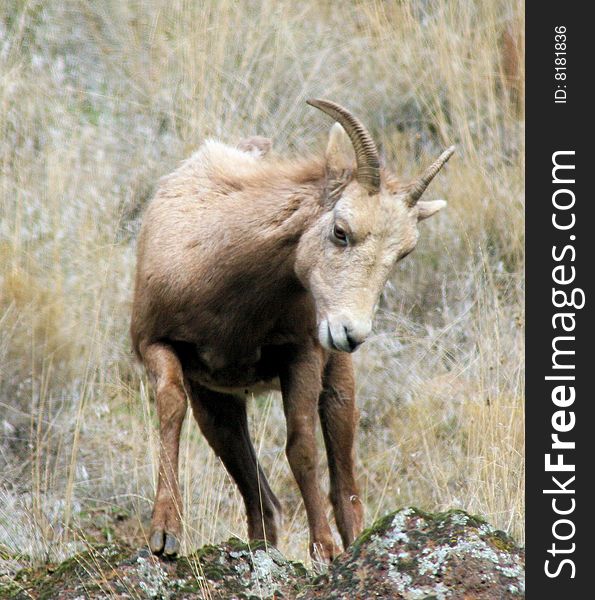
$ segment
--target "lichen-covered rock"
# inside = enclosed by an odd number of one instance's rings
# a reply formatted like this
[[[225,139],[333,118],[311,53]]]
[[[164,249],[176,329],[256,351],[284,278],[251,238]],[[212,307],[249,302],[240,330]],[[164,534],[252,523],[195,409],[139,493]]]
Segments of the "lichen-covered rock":
[[[428,514],[410,507],[384,517],[363,533],[348,551],[337,558],[327,573],[319,578],[298,596],[299,600],[389,598],[403,600],[444,600],[448,599],[487,600],[500,600],[524,597],[524,552],[507,536],[480,519],[458,510],[437,514]]]
[[[182,557],[175,561],[162,560],[154,556],[146,549],[137,550],[113,544],[89,549],[56,566],[43,569],[21,569],[14,578],[0,580],[0,599],[37,598],[47,600],[80,600],[90,598],[144,598],[166,600],[209,598],[230,600],[293,598],[306,581],[307,573],[302,564],[289,562],[274,548],[266,548],[262,542],[247,545],[233,539],[218,546],[207,546],[187,557]]]
[[[300,563],[288,561],[275,547],[267,546],[262,542],[253,542],[249,546],[236,539],[231,539],[227,543],[215,546],[205,546],[186,559],[186,568],[191,568],[193,574],[203,578],[208,584],[208,588],[213,598],[238,599],[265,599],[295,598],[299,589],[308,581],[309,574],[304,566]]]
[[[259,542],[247,545],[236,539],[214,546],[206,546],[188,556],[170,562],[154,557],[147,549],[135,550],[123,545],[92,546],[61,564],[36,569],[25,567],[7,553],[0,553],[0,564],[4,559],[6,570],[0,572],[0,599],[15,599],[74,600],[108,598],[144,598],[165,600],[198,599],[254,600],[259,599],[293,599],[306,600],[391,598],[405,600],[500,600],[524,597],[524,553],[504,533],[497,531],[485,522],[462,511],[432,514],[409,508],[386,516],[363,533],[348,550],[337,558],[324,575],[316,577],[301,564],[288,561],[276,549]]]

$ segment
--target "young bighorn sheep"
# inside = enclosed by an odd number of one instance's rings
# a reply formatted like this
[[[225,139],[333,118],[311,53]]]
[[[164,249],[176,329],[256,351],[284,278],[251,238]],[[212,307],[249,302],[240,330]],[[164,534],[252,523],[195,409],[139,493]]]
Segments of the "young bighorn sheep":
[[[330,472],[330,497],[343,545],[347,547],[362,528],[362,506],[354,472],[354,437],[358,418],[351,353],[369,336],[379,296],[395,263],[413,250],[418,239],[417,222],[436,213],[446,204],[443,200],[420,201],[421,194],[455,149],[450,147],[414,182],[404,185],[380,165],[377,147],[363,125],[348,110],[326,99],[307,102],[335,119],[324,158],[282,161],[266,156],[270,145],[265,138],[254,138],[238,149],[210,140],[172,174],[164,178],[146,212],[138,243],[138,259],[131,331],[134,349],[146,367],[155,389],[160,431],[160,468],[150,536],[152,552],[177,555],[181,530],[181,501],[178,479],[178,456],[180,432],[189,400],[200,429],[237,484],[246,505],[249,537],[276,543],[280,505],[261,470],[248,431],[245,395],[260,390],[281,389],[287,425],[287,457],[303,498],[309,524],[311,557],[328,562],[337,554],[318,482],[315,430],[320,417]]]

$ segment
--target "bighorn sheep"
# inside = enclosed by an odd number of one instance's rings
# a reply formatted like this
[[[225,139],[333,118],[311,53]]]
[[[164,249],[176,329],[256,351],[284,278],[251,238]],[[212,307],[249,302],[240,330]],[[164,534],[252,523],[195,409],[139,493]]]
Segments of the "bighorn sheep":
[[[395,263],[413,250],[418,239],[417,222],[438,212],[446,203],[442,200],[420,201],[422,193],[455,149],[450,147],[414,182],[404,185],[380,165],[378,150],[366,128],[347,109],[325,99],[307,102],[335,119],[324,158],[283,161],[266,156],[270,144],[262,137],[236,148],[209,140],[174,172],[164,178],[144,217],[138,244],[138,258],[131,330],[134,349],[148,371],[155,389],[160,431],[160,468],[150,536],[152,552],[177,555],[181,529],[181,501],[178,479],[178,456],[180,432],[189,400],[200,429],[237,484],[246,505],[249,537],[276,543],[280,505],[261,470],[248,431],[245,396],[254,390],[281,389],[287,425],[286,454],[304,501],[309,526],[311,555],[315,560],[330,561],[337,553],[318,484],[315,428],[320,417],[330,472],[330,498],[344,547],[362,530],[362,506],[354,472],[354,436],[358,418],[351,353],[369,336],[379,296]]]

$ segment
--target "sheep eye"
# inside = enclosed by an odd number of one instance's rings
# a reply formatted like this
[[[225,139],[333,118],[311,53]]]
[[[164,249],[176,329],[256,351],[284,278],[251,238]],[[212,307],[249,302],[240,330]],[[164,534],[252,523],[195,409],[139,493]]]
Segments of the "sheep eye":
[[[333,230],[333,236],[336,242],[342,245],[347,245],[348,237],[346,231],[339,225],[335,223]]]

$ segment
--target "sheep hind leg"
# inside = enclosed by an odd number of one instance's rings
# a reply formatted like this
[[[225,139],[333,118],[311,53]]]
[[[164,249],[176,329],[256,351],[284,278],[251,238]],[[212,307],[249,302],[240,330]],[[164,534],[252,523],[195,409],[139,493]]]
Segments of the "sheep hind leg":
[[[192,383],[191,402],[194,416],[203,434],[216,455],[222,460],[226,469],[237,485],[244,500],[247,516],[249,538],[265,540],[273,545],[277,543],[278,524],[281,514],[281,505],[271,489],[258,461],[249,433],[245,400],[234,396],[213,391]]]

